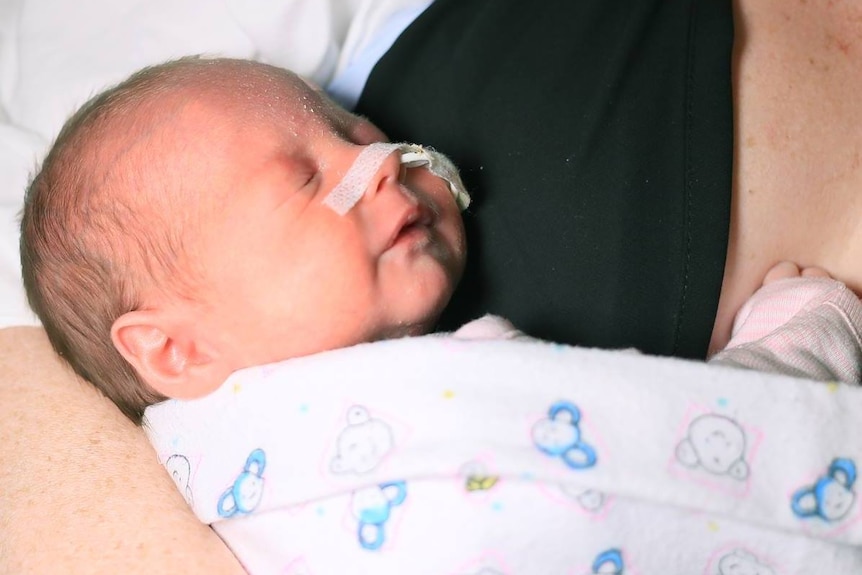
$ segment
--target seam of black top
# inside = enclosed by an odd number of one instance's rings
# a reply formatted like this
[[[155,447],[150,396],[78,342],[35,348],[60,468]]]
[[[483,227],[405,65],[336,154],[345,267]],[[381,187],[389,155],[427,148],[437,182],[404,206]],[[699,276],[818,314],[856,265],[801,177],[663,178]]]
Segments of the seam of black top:
[[[683,280],[678,313],[672,348],[674,356],[678,353],[683,322],[685,318],[689,285],[689,278],[691,259],[692,231],[692,189],[694,181],[694,171],[692,157],[692,147],[694,115],[694,97],[696,46],[696,11],[697,1],[692,1],[688,29],[685,92],[685,120],[684,165],[684,200],[683,225],[685,237],[683,269]]]

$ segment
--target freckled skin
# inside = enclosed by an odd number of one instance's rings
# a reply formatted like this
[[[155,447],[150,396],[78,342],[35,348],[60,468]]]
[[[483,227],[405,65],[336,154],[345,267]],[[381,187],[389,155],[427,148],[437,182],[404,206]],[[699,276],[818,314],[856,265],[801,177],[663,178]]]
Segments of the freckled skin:
[[[858,293],[862,292],[862,141],[862,111],[858,98],[862,85],[857,62],[862,61],[862,4],[851,0],[806,0],[790,5],[784,0],[735,0],[734,92],[736,149],[732,217],[725,275],[710,351],[715,352],[727,342],[734,314],[757,288],[768,269],[784,259],[805,267],[819,266]]]

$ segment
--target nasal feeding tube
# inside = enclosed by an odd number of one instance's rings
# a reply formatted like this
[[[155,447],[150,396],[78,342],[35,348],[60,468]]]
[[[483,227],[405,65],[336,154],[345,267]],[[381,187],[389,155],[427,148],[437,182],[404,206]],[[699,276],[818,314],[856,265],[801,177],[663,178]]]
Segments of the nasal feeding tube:
[[[323,200],[324,204],[340,215],[345,215],[365,194],[385,160],[394,152],[399,151],[401,164],[406,168],[425,167],[433,174],[447,181],[450,190],[460,210],[465,210],[470,202],[470,196],[466,191],[456,168],[448,158],[439,152],[415,144],[397,143],[373,143],[363,149],[342,179]]]

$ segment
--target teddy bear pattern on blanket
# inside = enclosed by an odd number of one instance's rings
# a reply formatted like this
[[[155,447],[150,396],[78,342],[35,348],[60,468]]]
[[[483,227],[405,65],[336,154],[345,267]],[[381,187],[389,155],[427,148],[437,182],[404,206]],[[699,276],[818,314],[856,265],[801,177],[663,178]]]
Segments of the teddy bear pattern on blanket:
[[[620,352],[580,349],[534,341],[466,341],[436,335],[363,345],[237,372],[213,395],[190,402],[170,401],[147,410],[148,432],[162,460],[201,519],[212,524],[252,573],[323,574],[327,573],[580,574],[721,574],[862,573],[862,511],[856,496],[858,463],[862,460],[862,425],[851,414],[862,410],[862,391],[856,388]]]

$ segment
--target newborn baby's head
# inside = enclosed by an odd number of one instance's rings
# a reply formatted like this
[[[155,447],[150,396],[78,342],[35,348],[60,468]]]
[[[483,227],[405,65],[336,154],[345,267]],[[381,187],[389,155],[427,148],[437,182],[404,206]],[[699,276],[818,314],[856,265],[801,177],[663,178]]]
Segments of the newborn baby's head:
[[[464,267],[465,245],[459,210],[448,182],[425,169],[404,169],[399,151],[381,154],[360,179],[362,190],[341,214],[324,201],[346,176],[354,181],[362,169],[351,168],[369,144],[386,140],[370,122],[346,112],[296,76],[280,69],[248,61],[185,59],[142,71],[87,103],[66,124],[28,189],[22,220],[21,251],[24,277],[30,303],[41,319],[56,350],[84,377],[101,389],[131,418],[138,422],[145,407],[166,397],[190,398],[212,392],[234,370],[363,342],[427,332],[448,301]]]

